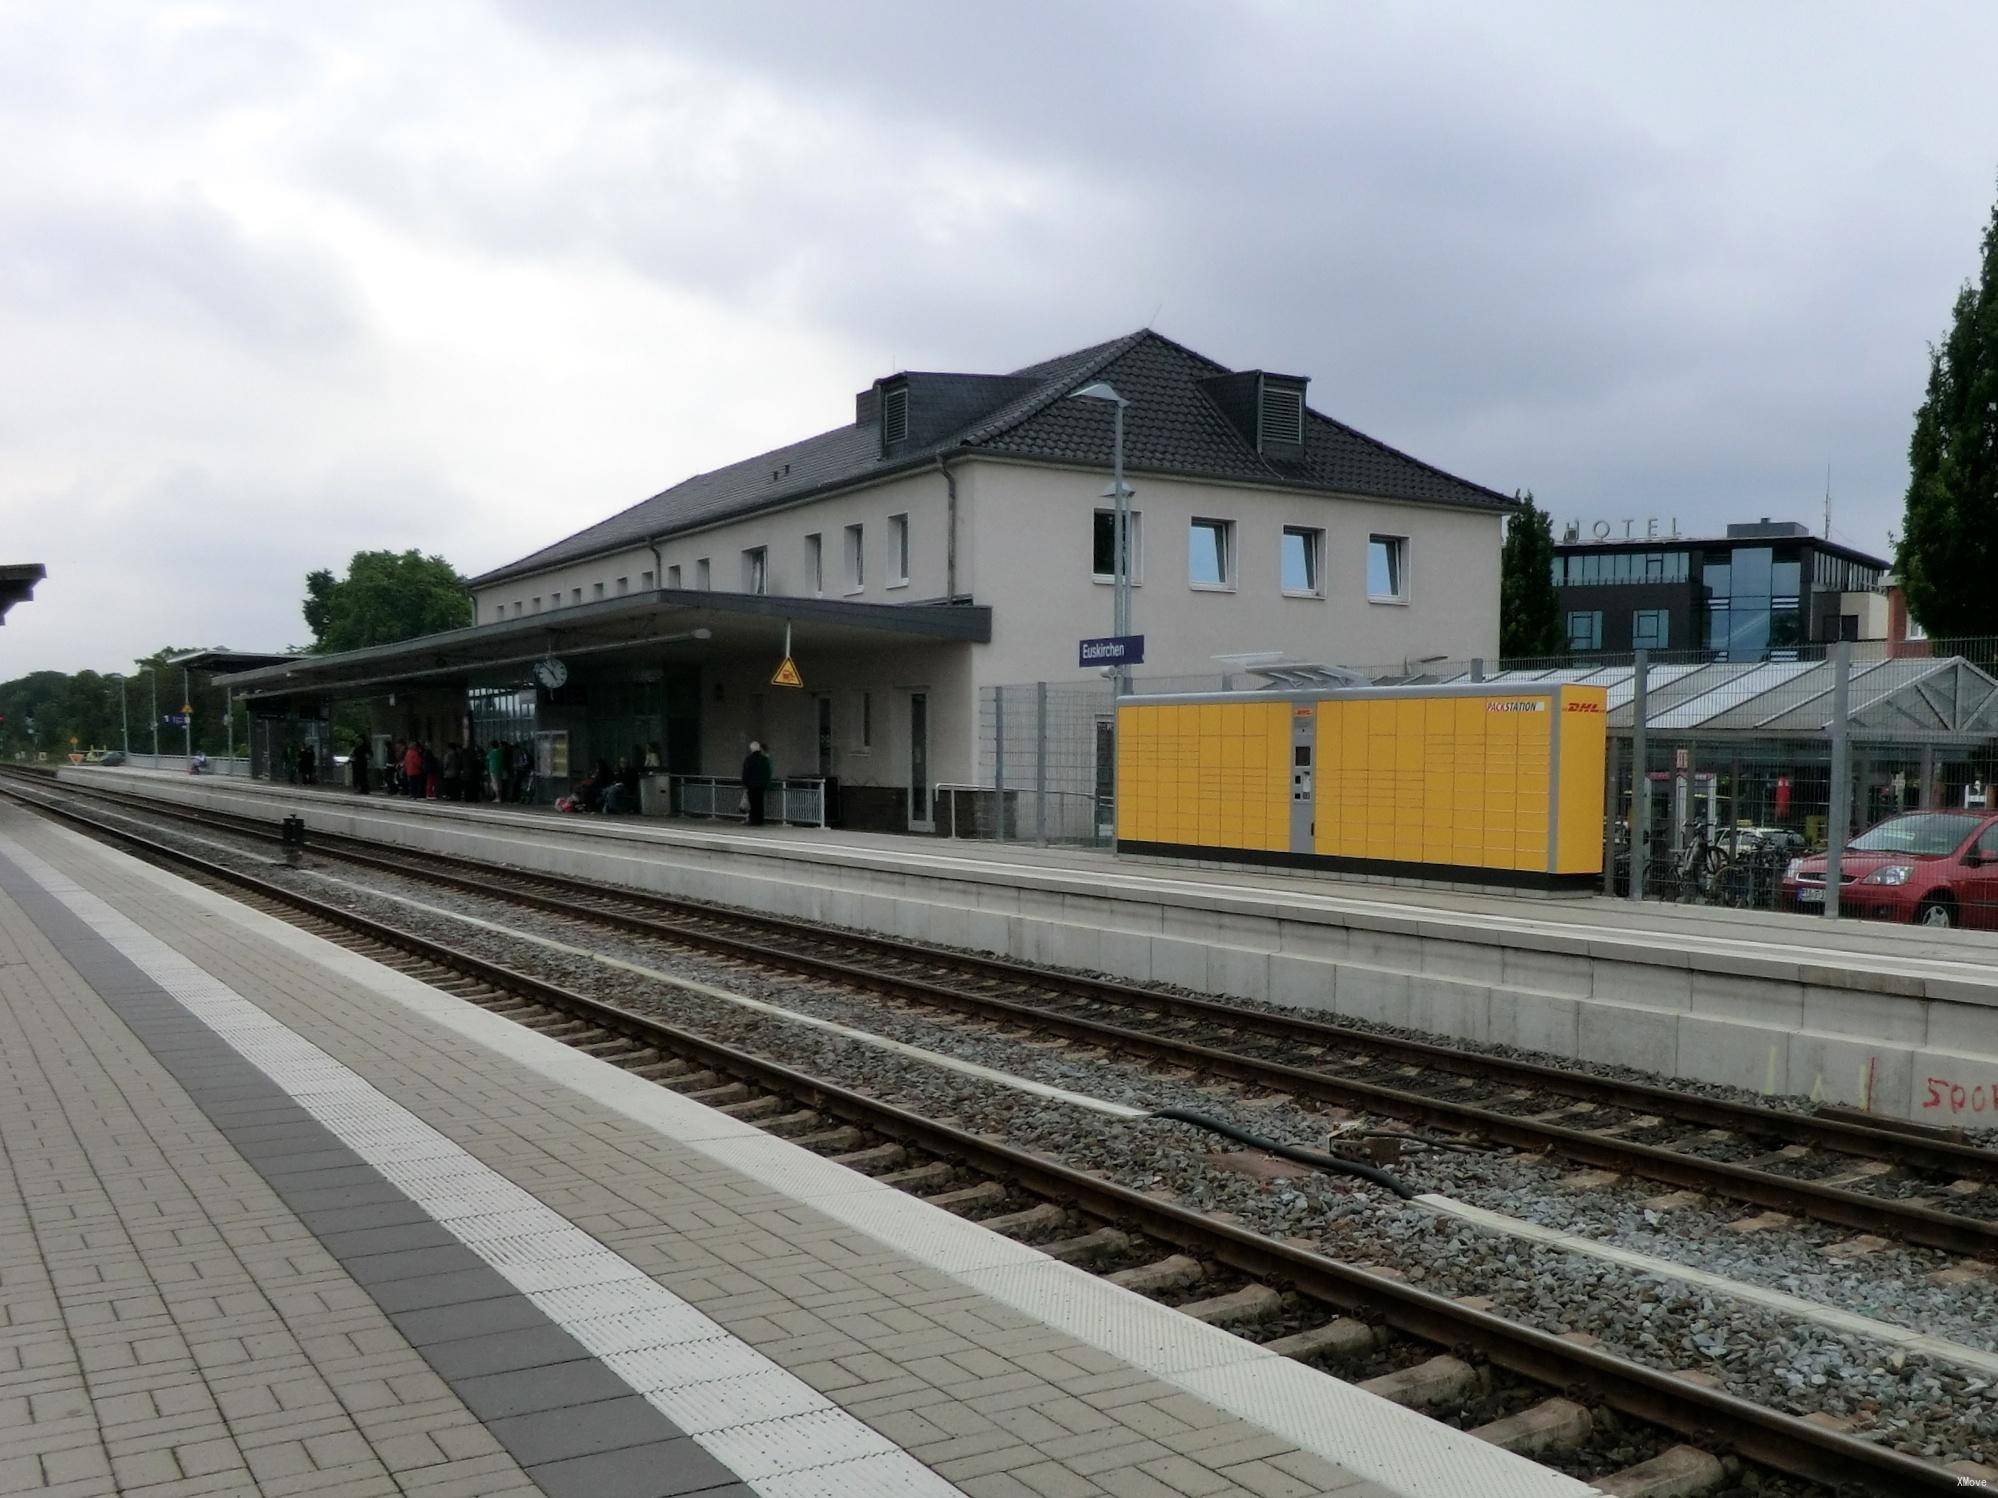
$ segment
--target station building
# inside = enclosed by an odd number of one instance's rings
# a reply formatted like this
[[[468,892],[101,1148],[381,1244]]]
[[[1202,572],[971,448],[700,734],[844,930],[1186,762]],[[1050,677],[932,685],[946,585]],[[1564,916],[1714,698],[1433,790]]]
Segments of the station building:
[[[1006,374],[904,372],[878,379],[855,396],[851,420],[823,433],[688,480],[471,581],[473,622],[465,628],[368,650],[283,663],[228,678],[278,733],[322,733],[331,703],[366,700],[377,732],[431,741],[535,741],[544,795],[593,766],[657,746],[672,776],[734,778],[749,739],[764,741],[780,775],[836,781],[835,820],[886,830],[930,830],[937,783],[976,783],[978,694],[985,686],[1098,678],[1079,663],[1078,641],[1111,633],[1113,404],[1075,392],[1104,381],[1123,397],[1135,630],[1144,636],[1147,675],[1215,673],[1221,655],[1261,650],[1308,662],[1497,655],[1501,534],[1516,501],[1409,456],[1310,408],[1305,376],[1228,368],[1148,329]],[[771,684],[788,646],[803,688]]]

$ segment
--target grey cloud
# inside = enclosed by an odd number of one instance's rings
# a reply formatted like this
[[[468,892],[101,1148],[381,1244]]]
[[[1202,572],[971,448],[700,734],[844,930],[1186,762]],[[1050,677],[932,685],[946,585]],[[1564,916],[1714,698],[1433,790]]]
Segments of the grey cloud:
[[[235,221],[190,190],[151,204],[78,198],[0,213],[0,299],[34,315],[129,318],[212,331],[269,354],[291,356],[341,345],[358,336],[361,322],[353,291],[336,261],[306,245],[256,243]]]

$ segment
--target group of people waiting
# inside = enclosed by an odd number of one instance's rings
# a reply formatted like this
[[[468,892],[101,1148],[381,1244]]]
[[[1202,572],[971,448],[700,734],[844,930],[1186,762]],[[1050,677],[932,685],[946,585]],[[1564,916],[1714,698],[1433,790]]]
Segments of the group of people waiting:
[[[411,798],[469,802],[531,802],[535,779],[533,747],[529,742],[494,741],[482,747],[474,741],[448,745],[440,752],[420,740],[392,740],[379,773],[379,787],[384,794]],[[358,794],[370,794],[377,779],[368,739],[357,739],[349,759],[351,785]]]
[[[659,773],[663,763],[660,746],[655,742],[646,747],[641,758],[620,757],[614,770],[607,759],[599,758],[590,773],[555,803],[557,810],[571,812],[592,812],[602,814],[637,813],[640,809],[640,781],[645,776]]]
[[[297,745],[285,744],[280,755],[283,772],[287,781],[295,785],[317,785],[319,768],[316,747],[308,741]]]

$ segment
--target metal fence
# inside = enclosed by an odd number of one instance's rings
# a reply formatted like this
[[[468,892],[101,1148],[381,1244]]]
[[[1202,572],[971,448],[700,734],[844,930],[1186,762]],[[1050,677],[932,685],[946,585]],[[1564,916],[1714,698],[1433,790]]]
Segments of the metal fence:
[[[1609,716],[1602,889],[1608,895],[1711,905],[1940,920],[1936,906],[1947,905],[1949,922],[1998,926],[1998,832],[1989,856],[1962,847],[1883,862],[1897,839],[1938,842],[1976,827],[1965,811],[1998,810],[1998,638],[1802,646],[1777,659],[1731,661],[1712,651],[1491,661],[1432,659],[1359,668],[1377,686],[1470,681],[1596,684],[1607,691]],[[940,815],[956,836],[1105,847],[1114,841],[1114,722],[1110,682],[986,687],[980,699],[978,785],[938,787]],[[1265,683],[1248,672],[1136,680],[1137,692],[1248,690]],[[1943,867],[1973,871],[1926,905],[1902,906],[1907,880],[1925,884]],[[1868,831],[1891,817],[1950,812],[1947,820]],[[1973,872],[1989,862],[1988,881]]]
[[[683,816],[730,820],[747,820],[747,798],[740,779],[691,775],[669,775],[671,812]],[[770,821],[792,825],[826,827],[825,779],[819,778],[773,779],[766,796],[766,815]]]

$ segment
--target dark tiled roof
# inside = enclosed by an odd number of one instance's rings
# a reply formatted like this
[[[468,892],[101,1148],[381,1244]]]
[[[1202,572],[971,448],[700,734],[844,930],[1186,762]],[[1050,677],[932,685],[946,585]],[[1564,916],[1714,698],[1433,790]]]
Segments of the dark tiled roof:
[[[1038,382],[941,437],[883,457],[877,418],[858,422],[689,479],[600,523],[472,580],[476,584],[495,582],[930,464],[940,455],[977,454],[1107,468],[1111,457],[1112,412],[1107,402],[1064,400],[1071,391],[1098,379],[1108,380],[1126,399],[1126,462],[1129,472],[1223,479],[1326,492],[1494,510],[1511,509],[1513,499],[1453,476],[1310,410],[1301,455],[1290,461],[1265,456],[1226,418],[1201,382],[1228,369],[1148,329],[1015,371],[1014,378]]]

